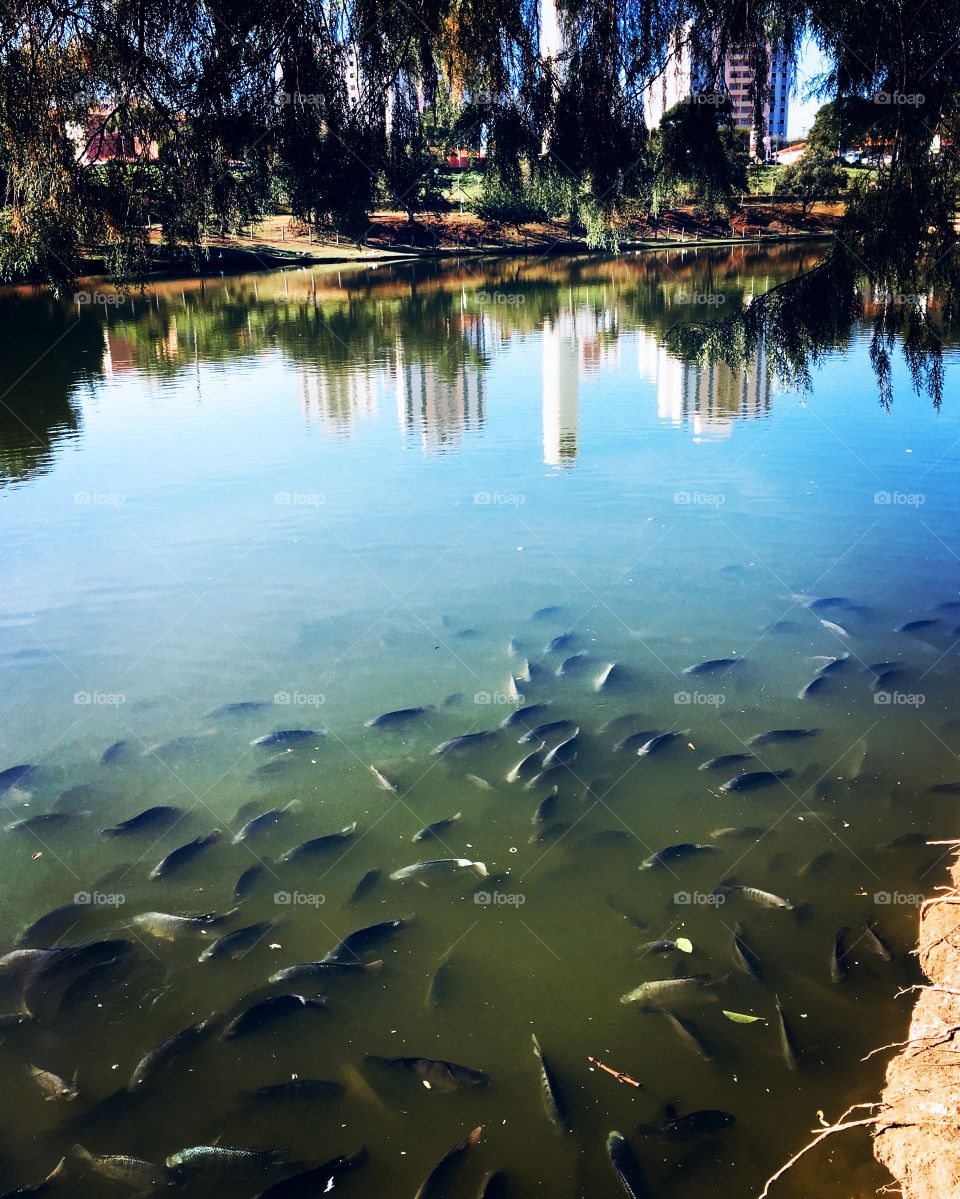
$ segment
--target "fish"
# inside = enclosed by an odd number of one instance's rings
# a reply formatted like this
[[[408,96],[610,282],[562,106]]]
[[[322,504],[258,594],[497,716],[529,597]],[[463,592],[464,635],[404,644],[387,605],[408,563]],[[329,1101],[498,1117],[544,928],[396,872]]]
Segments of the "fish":
[[[245,842],[262,832],[277,825],[285,816],[302,808],[302,803],[295,798],[281,808],[273,808],[254,817],[246,822],[233,838],[233,844]]]
[[[252,865],[240,875],[234,887],[233,896],[235,902],[243,902],[252,895],[260,882],[267,874],[267,864],[258,862]]]
[[[506,651],[507,655],[513,657],[520,656],[522,652],[522,648],[520,642],[514,637],[510,637],[507,642]]]
[[[260,712],[272,706],[269,701],[241,701],[222,705],[213,709],[206,713],[206,718],[213,719],[236,717]]]
[[[718,846],[692,843],[679,843],[665,848],[651,855],[641,863],[640,869],[645,870],[660,867],[693,855],[704,852],[716,852]]]
[[[826,687],[828,680],[827,676],[819,674],[802,688],[798,694],[798,698],[802,700],[807,699],[817,694]]]
[[[64,1174],[66,1167],[66,1158],[62,1157],[54,1168],[39,1182],[35,1184],[29,1184],[4,1193],[0,1199],[26,1199],[30,1196],[48,1195],[54,1188],[54,1183]]]
[[[730,779],[719,788],[722,793],[736,793],[755,790],[764,787],[773,785],[779,781],[793,777],[794,771],[788,768],[783,770],[773,771],[767,770],[742,773]]]
[[[291,746],[326,735],[326,730],[294,729],[285,729],[271,732],[249,741],[250,747],[265,748],[281,746]]]
[[[615,897],[607,895],[605,898],[606,905],[619,916],[625,920],[634,927],[641,930],[645,930],[649,927],[648,923],[624,906]]]
[[[170,852],[150,871],[148,878],[155,880],[165,877],[187,865],[205,850],[220,840],[222,833],[220,829],[214,829],[209,833],[202,835]]]
[[[683,673],[687,675],[696,676],[710,674],[722,673],[742,662],[743,658],[721,658],[702,661],[684,669]]]
[[[644,723],[648,718],[642,713],[627,713],[610,719],[598,728],[597,732],[602,735],[607,734],[613,735],[628,730],[634,730],[638,724]]]
[[[542,770],[527,781],[524,785],[524,791],[532,791],[542,787],[558,788],[562,782],[569,780],[570,776],[567,765],[557,764],[548,769]]]
[[[19,980],[36,968],[39,964],[62,951],[58,948],[28,948],[11,951],[0,957],[0,979],[11,981]]]
[[[561,838],[574,827],[573,822],[560,821],[543,826],[533,833],[528,840],[528,844],[549,844]]]
[[[32,1065],[29,1068],[31,1077],[43,1095],[46,1101],[62,1101],[73,1102],[79,1098],[80,1092],[74,1084],[70,1084],[54,1073]]]
[[[508,1176],[506,1171],[502,1169],[496,1169],[486,1175],[481,1184],[477,1199],[506,1199],[507,1193]]]
[[[353,838],[357,828],[357,822],[355,821],[337,832],[310,839],[295,846],[281,854],[278,861],[285,864],[298,862],[311,859],[339,846]]]
[[[821,619],[820,623],[822,627],[838,636],[849,637],[850,635],[849,631],[838,623],[825,619]]]
[[[286,1166],[281,1149],[253,1150],[215,1145],[188,1147],[169,1155],[165,1160],[165,1166],[181,1178],[199,1177],[214,1178],[242,1178],[252,1174]]]
[[[487,730],[462,735],[446,740],[434,748],[432,752],[433,756],[446,756],[461,750],[470,749],[480,745],[486,744],[497,737],[499,730]]]
[[[847,951],[845,947],[845,937],[849,930],[845,927],[839,930],[834,939],[830,956],[830,974],[832,983],[839,984],[846,980],[849,973],[849,965],[847,959]]]
[[[344,906],[350,906],[366,896],[378,882],[382,877],[382,871],[377,868],[371,868],[362,876],[351,894],[345,902]]]
[[[131,756],[134,748],[131,742],[125,739],[112,743],[102,754],[100,760],[100,765],[112,765],[118,763]]]
[[[542,742],[538,748],[525,755],[506,775],[506,782],[513,783],[537,773],[542,769],[542,762],[541,755],[546,743]]]
[[[734,753],[719,756],[707,760],[699,765],[698,770],[703,771],[719,769],[726,769],[732,766],[740,764],[746,761],[753,760],[754,755],[745,753]]]
[[[557,668],[555,673],[557,677],[563,677],[571,673],[577,669],[585,665],[589,657],[587,651],[579,651],[564,659]]]
[[[876,924],[872,919],[867,919],[864,924],[863,940],[867,948],[887,962],[891,961],[893,957],[892,951],[880,933]]]
[[[613,747],[614,752],[626,752],[631,753],[639,750],[653,738],[657,736],[656,732],[651,730],[643,730],[630,735],[616,743]]]
[[[418,1189],[413,1199],[435,1199],[448,1193],[447,1187],[450,1177],[456,1170],[464,1154],[479,1141],[482,1131],[482,1125],[474,1128],[460,1141],[449,1150],[433,1169]]]
[[[344,1085],[336,1081],[326,1079],[294,1077],[284,1082],[264,1085],[255,1089],[240,1092],[239,1098],[247,1102],[267,1103],[291,1100],[312,1100],[339,1097],[346,1089]]]
[[[529,730],[519,738],[518,743],[523,744],[540,741],[556,736],[567,736],[577,731],[577,726],[572,720],[562,719],[537,726]]]
[[[542,824],[551,819],[555,812],[559,802],[559,797],[557,791],[555,790],[543,799],[534,812],[531,822],[535,825]]]
[[[368,974],[380,972],[383,966],[383,960],[367,962],[348,962],[319,960],[302,963],[281,969],[271,974],[268,981],[272,984],[293,984],[308,980],[324,980],[336,975]]]
[[[524,659],[513,675],[516,683],[528,683],[532,681],[533,676],[537,669],[528,659]]]
[[[431,709],[425,707],[413,707],[386,712],[364,722],[364,727],[371,728],[391,728],[407,724],[423,715]]]
[[[931,628],[939,624],[939,620],[935,618],[928,618],[909,621],[899,627],[896,631],[904,633],[910,633]]]
[[[38,813],[6,824],[6,831],[14,833],[45,831],[76,821],[76,816],[72,814],[59,812],[49,812],[45,813]]]
[[[875,692],[882,692],[895,688],[903,672],[901,668],[893,668],[875,676],[871,683],[871,690]]]
[[[953,795],[960,794],[960,782],[944,782],[932,785],[927,789],[929,794]]]
[[[825,867],[836,858],[836,851],[828,850],[818,854],[804,862],[797,870],[797,877],[801,878],[814,876],[822,872]]]
[[[555,635],[544,647],[543,654],[549,654],[559,652],[571,645],[574,639],[574,635],[571,631]]]
[[[254,770],[252,777],[258,778],[269,777],[288,771],[301,762],[291,749],[287,749],[269,759]]]
[[[664,1119],[653,1126],[637,1125],[637,1131],[647,1135],[655,1136],[668,1140],[684,1140],[697,1138],[719,1132],[735,1123],[735,1116],[718,1109],[704,1109],[679,1116],[673,1106],[665,1108]]]
[[[761,746],[810,738],[819,735],[820,729],[773,729],[754,735],[748,739],[748,744],[754,746]]]
[[[563,611],[563,607],[552,605],[538,609],[532,613],[530,619],[538,621],[548,620],[561,615]]]
[[[811,601],[806,605],[810,611],[816,612],[834,609],[851,609],[855,607],[847,597],[837,596],[832,596],[815,599]]]
[[[651,954],[662,954],[679,951],[676,941],[665,938],[658,939],[646,942],[637,947],[637,951],[642,957]]]
[[[451,958],[445,957],[432,975],[425,998],[425,1008],[432,1009],[438,1007],[443,1003],[451,988],[451,981],[455,973],[455,968]]]
[[[38,942],[43,946],[53,938],[76,924],[81,917],[89,913],[90,906],[75,902],[70,902],[49,911],[21,931],[15,939],[15,944],[20,947],[37,947]]]
[[[579,850],[603,849],[604,850],[625,847],[631,844],[635,838],[633,833],[625,829],[602,829],[587,834],[577,840],[573,848]]]
[[[594,681],[593,687],[595,691],[599,692],[617,683],[620,679],[623,673],[622,667],[616,662],[611,662],[604,667]]]
[[[404,881],[411,878],[417,878],[424,874],[447,873],[462,869],[472,869],[482,877],[487,877],[488,871],[484,863],[465,858],[449,858],[423,861],[415,863],[397,870],[390,874],[389,878],[394,881]]]
[[[485,779],[475,774],[469,773],[465,775],[465,779],[471,783],[480,790],[485,791],[494,791],[493,786]]]
[[[850,660],[850,653],[845,653],[841,655],[828,656],[824,659],[817,672],[819,676],[828,676],[844,668]]]
[[[897,837],[885,844],[876,848],[889,851],[922,847],[926,847],[930,834],[926,832],[908,832]]]
[[[153,1085],[182,1056],[198,1046],[222,1027],[224,1019],[215,1013],[205,1019],[190,1025],[169,1036],[147,1052],[134,1068],[126,1088],[129,1093],[142,1091]]]
[[[741,970],[756,981],[762,981],[762,968],[759,958],[746,941],[743,934],[742,926],[738,922],[733,928],[733,952],[734,960]]]
[[[255,1199],[313,1199],[327,1194],[334,1189],[337,1181],[342,1175],[366,1165],[368,1159],[365,1148],[350,1157],[338,1156],[319,1166],[312,1167],[292,1175],[272,1185],[257,1195]]]
[[[369,950],[373,946],[413,923],[413,917],[389,919],[354,931],[337,943],[335,947],[327,953],[322,960],[328,962],[340,962],[346,959],[359,960],[359,954]]]
[[[123,939],[111,939],[68,948],[53,957],[44,960],[25,980],[21,993],[21,1007],[24,1012],[44,1021],[51,1019],[57,1014],[57,1007],[65,989],[93,966],[128,959],[135,952],[132,943]]]
[[[466,1088],[483,1088],[489,1084],[490,1077],[482,1071],[446,1060],[409,1056],[387,1057],[376,1055],[367,1055],[365,1062],[372,1065],[411,1072],[427,1089],[445,1093]]]
[[[730,827],[713,830],[709,835],[714,839],[731,839],[760,840],[763,836],[773,834],[775,830],[765,828],[761,826],[746,826],[742,827]]]
[[[458,812],[451,817],[439,820],[426,826],[421,829],[412,837],[412,841],[419,842],[439,838],[441,834],[454,825],[457,821],[461,819],[462,813]]]
[[[195,754],[205,745],[201,737],[185,735],[172,738],[164,742],[148,746],[142,751],[141,758],[154,758],[160,761]]]
[[[549,710],[549,703],[534,703],[513,710],[501,721],[500,728],[509,728],[519,724],[530,728],[533,722]]]
[[[124,1155],[98,1155],[90,1152],[80,1145],[74,1145],[70,1152],[71,1157],[82,1164],[88,1171],[98,1174],[111,1181],[121,1183],[141,1192],[149,1191],[170,1185],[175,1178],[166,1167],[141,1159]]]
[[[537,1037],[532,1033],[532,1047],[539,1069],[541,1093],[544,1109],[549,1120],[558,1131],[565,1131],[567,1127],[567,1108],[556,1081],[553,1071],[543,1054]]]
[[[202,951],[198,958],[200,963],[224,957],[236,958],[243,956],[265,937],[278,924],[273,919],[240,928],[224,934]]]
[[[665,1007],[651,1009],[662,1015],[677,1035],[681,1043],[698,1056],[708,1062],[713,1060],[711,1055],[695,1030],[693,1026]]]
[[[328,1006],[326,997],[310,998],[294,993],[283,993],[260,1001],[245,1009],[228,1022],[221,1035],[224,1040],[234,1039],[260,1031],[298,1012],[310,1009],[325,1011]]]
[[[799,1056],[792,1032],[783,1014],[778,994],[775,998],[779,1039],[782,1055],[789,1070],[797,1070],[799,1062]]]
[[[398,793],[398,785],[385,774],[375,766],[371,764],[369,768],[381,789],[394,794]]]
[[[727,878],[720,883],[718,889],[719,893],[735,893],[758,906],[789,911],[793,910],[794,906],[791,902],[775,894],[756,887],[739,884],[735,879]]]
[[[552,748],[543,759],[543,766],[545,770],[557,765],[568,765],[574,761],[578,755],[579,729],[575,729],[572,735]]]
[[[185,916],[154,911],[141,913],[132,918],[131,925],[141,932],[159,939],[173,940],[182,935],[203,935],[208,931],[223,927],[236,913],[236,908],[220,915],[211,912],[190,916]]]
[[[54,806],[59,810],[79,808],[89,804],[98,802],[104,798],[104,791],[96,785],[91,783],[84,783],[70,786],[58,795]]]
[[[154,831],[172,823],[181,815],[181,809],[174,806],[164,805],[157,805],[146,809],[134,816],[113,826],[107,827],[100,830],[100,836],[108,838],[114,838],[125,835],[138,833],[144,830]]]
[[[0,795],[4,794],[15,786],[27,781],[38,768],[35,764],[17,764],[0,771]]]
[[[637,751],[637,756],[641,757],[650,756],[660,751],[668,745],[671,744],[684,734],[674,731],[659,734],[653,737],[640,747]]]
[[[648,1191],[634,1150],[619,1131],[614,1130],[609,1133],[606,1143],[606,1151],[614,1174],[629,1199],[646,1199]]]
[[[678,999],[700,990],[710,981],[708,974],[697,974],[688,976],[681,976],[665,979],[648,981],[621,996],[620,1002],[624,1004],[638,1003],[646,1007],[659,1008],[672,999]]]

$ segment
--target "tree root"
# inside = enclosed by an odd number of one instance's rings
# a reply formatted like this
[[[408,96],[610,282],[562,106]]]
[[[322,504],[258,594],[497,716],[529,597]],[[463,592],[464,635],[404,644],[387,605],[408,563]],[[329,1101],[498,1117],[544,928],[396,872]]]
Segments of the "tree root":
[[[768,1199],[771,1186],[799,1161],[805,1154],[815,1147],[823,1140],[834,1133],[854,1128],[876,1125],[883,1119],[883,1115],[879,1114],[858,1120],[846,1121],[846,1117],[855,1110],[883,1106],[878,1103],[863,1103],[850,1106],[842,1115],[837,1123],[816,1132],[811,1141],[788,1161],[768,1179],[757,1199]]]

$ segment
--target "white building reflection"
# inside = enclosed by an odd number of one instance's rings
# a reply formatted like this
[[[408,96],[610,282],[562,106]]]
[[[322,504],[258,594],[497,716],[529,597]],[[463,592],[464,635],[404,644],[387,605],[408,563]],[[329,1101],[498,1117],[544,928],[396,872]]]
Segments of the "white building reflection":
[[[311,364],[300,371],[300,400],[301,410],[308,422],[316,421],[324,431],[336,436],[351,435],[360,421],[373,418],[377,415],[379,382],[377,373],[361,366],[347,369],[325,370],[318,364]]]
[[[395,380],[398,423],[407,436],[419,437],[425,452],[460,447],[465,432],[480,429],[485,422],[486,406],[486,391],[484,369],[472,362],[460,363],[452,379],[442,372],[436,361],[428,359],[408,360],[402,343],[398,341],[396,349],[396,369]]]
[[[593,376],[606,369],[616,369],[620,366],[621,343],[616,309],[583,307],[561,311],[553,318],[545,317],[542,334],[542,412],[543,460],[546,465],[573,466],[578,456],[579,390],[581,380]]]

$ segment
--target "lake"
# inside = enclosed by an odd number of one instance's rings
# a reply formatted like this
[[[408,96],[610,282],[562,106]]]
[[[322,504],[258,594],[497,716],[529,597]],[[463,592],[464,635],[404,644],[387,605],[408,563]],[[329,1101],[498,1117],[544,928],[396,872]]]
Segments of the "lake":
[[[167,280],[126,296],[90,285],[62,303],[27,288],[0,293],[6,351],[0,371],[0,768],[34,766],[1,778],[5,824],[32,820],[0,837],[2,950],[52,907],[76,905],[26,942],[35,949],[127,940],[122,955],[59,967],[50,953],[0,977],[0,1012],[17,1013],[25,980],[31,1019],[5,1027],[0,1044],[0,1190],[38,1181],[74,1146],[158,1162],[188,1145],[271,1148],[312,1164],[367,1147],[369,1164],[336,1182],[346,1195],[414,1195],[437,1161],[474,1126],[484,1131],[432,1194],[476,1196],[488,1171],[506,1169],[509,1196],[621,1194],[604,1152],[608,1132],[623,1132],[656,1196],[753,1196],[819,1123],[879,1094],[886,1055],[865,1055],[906,1035],[919,902],[945,882],[945,847],[923,843],[955,835],[960,750],[957,352],[947,352],[945,402],[938,413],[895,359],[893,408],[879,406],[864,326],[814,368],[809,392],[779,390],[760,360],[744,371],[681,364],[661,347],[677,320],[715,319],[816,261],[815,249],[752,247],[611,258],[498,260],[307,269],[201,280]],[[133,1095],[124,1090],[138,1061],[172,1033],[284,991],[327,998],[246,1037],[224,1038],[221,1024]],[[860,1132],[833,1138],[779,1184],[773,1195],[870,1196],[885,1180]],[[327,956],[351,931],[401,917],[405,925],[337,958],[371,970],[324,971],[293,986],[267,983],[274,971]],[[685,1139],[661,1125],[665,1107],[729,1112],[736,1123]],[[436,1058],[483,1072],[487,1083],[447,1090],[448,1075],[370,1058]],[[193,1179],[190,1193],[255,1196],[283,1174],[274,1170],[240,1180]],[[567,1110],[565,1131],[547,1119],[531,1037],[536,1035]],[[56,1192],[85,1197],[126,1191],[72,1160]],[[155,937],[144,913],[226,915],[221,924]],[[253,1099],[242,1093],[295,1078],[332,1080],[331,1094]],[[223,835],[163,878],[148,877],[167,853],[217,828]],[[31,1064],[76,1083],[77,1099],[45,1101]],[[220,934],[253,925],[236,954],[197,959]],[[697,980],[624,1003],[642,983],[676,976]],[[100,833],[154,807],[176,809],[111,837]],[[466,862],[392,880],[391,874],[432,858]],[[283,813],[235,841],[248,820],[276,808]],[[238,903],[234,884],[252,866],[262,867]],[[590,1056],[643,1084],[636,1088],[587,1062]],[[445,741],[488,730],[494,735],[435,752]],[[343,832],[283,862],[294,845]],[[778,1005],[798,1060],[786,1061]],[[748,739],[769,730],[805,731],[804,737]],[[743,772],[757,787],[721,789]],[[744,760],[700,770],[714,756]]]

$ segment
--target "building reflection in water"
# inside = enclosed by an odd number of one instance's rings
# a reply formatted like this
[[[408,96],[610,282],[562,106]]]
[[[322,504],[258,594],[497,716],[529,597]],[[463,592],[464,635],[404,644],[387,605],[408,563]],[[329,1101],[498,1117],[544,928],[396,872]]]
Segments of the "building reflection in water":
[[[544,320],[542,335],[542,419],[544,464],[569,467],[575,464],[578,454],[579,396],[580,380],[596,375],[603,369],[617,369],[620,364],[620,339],[617,310],[610,308],[595,309],[587,305],[575,310],[566,310]]]
[[[365,367],[325,371],[319,365],[313,364],[300,372],[300,407],[308,422],[316,418],[323,431],[339,436],[352,434],[361,419],[369,419],[377,416],[379,381],[377,374]]]

